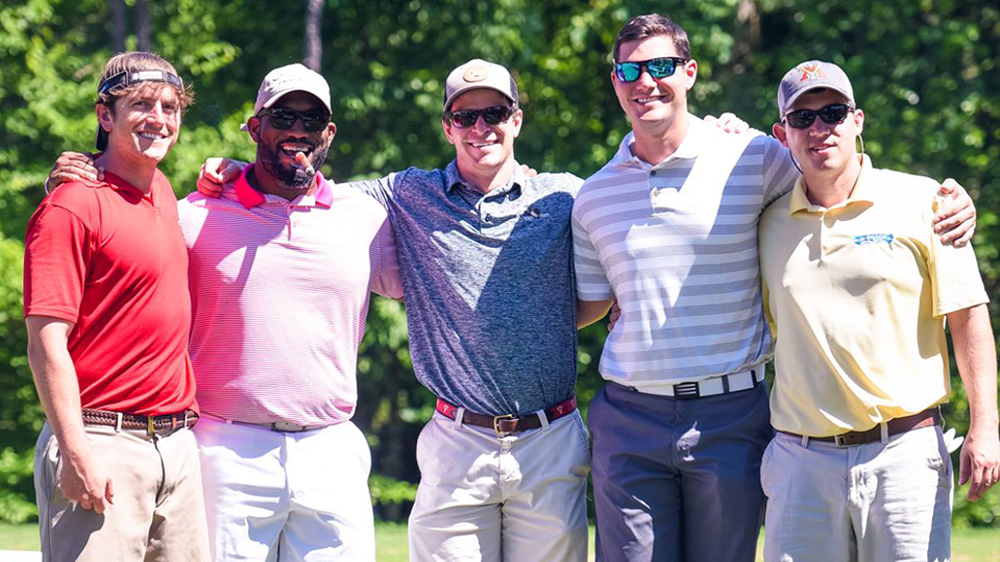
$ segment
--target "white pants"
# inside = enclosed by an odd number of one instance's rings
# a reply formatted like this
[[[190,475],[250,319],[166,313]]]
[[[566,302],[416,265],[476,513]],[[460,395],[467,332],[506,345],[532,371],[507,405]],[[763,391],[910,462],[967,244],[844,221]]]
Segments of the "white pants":
[[[410,560],[422,562],[460,561],[513,562],[582,562],[586,560],[588,533],[586,510],[586,483],[590,462],[588,438],[579,413],[575,412],[540,428],[500,438],[491,430],[462,424],[460,410],[458,422],[436,413],[421,432],[417,445],[417,460],[422,475],[409,521]]]
[[[304,561],[373,562],[375,549],[373,515],[367,483],[370,467],[370,452],[363,434],[350,422],[299,433],[280,433],[261,427],[234,423],[230,424],[203,416],[195,428],[203,472],[202,476],[213,560]]]
[[[952,494],[952,466],[940,427],[934,426],[891,436],[888,441],[840,448],[835,445],[778,433],[764,453],[761,472],[762,487],[767,498],[764,553],[766,562],[824,562],[949,561]]]

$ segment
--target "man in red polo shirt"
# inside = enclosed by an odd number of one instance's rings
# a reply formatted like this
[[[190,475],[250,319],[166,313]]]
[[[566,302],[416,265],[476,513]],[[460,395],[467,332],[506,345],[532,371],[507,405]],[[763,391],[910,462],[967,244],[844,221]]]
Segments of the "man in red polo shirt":
[[[157,167],[176,141],[183,111],[191,99],[172,65],[153,53],[130,52],[114,56],[106,65],[97,94],[98,144],[105,173],[102,181],[74,181],[48,196],[30,220],[26,237],[24,311],[29,334],[28,357],[47,420],[36,445],[35,478],[43,556],[47,560],[208,560],[208,550],[197,449],[189,428],[195,422],[194,379],[187,348],[191,317],[187,280],[187,251],[178,223],[176,201],[170,184]]]

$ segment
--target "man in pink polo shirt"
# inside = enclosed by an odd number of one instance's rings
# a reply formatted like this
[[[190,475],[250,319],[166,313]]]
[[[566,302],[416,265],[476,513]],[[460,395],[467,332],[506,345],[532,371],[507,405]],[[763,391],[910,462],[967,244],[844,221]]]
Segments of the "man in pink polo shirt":
[[[196,374],[202,418],[196,433],[201,458],[211,546],[214,560],[262,560],[275,558],[374,562],[374,521],[367,486],[371,456],[364,435],[350,421],[357,403],[356,360],[372,291],[393,298],[402,297],[392,233],[384,208],[364,193],[329,182],[318,172],[336,132],[327,81],[298,63],[270,71],[260,87],[252,115],[244,126],[257,145],[257,157],[225,195],[216,199],[194,193],[178,203],[180,222],[188,250],[193,324],[189,349]],[[53,184],[72,174],[74,155],[63,155],[49,178]]]

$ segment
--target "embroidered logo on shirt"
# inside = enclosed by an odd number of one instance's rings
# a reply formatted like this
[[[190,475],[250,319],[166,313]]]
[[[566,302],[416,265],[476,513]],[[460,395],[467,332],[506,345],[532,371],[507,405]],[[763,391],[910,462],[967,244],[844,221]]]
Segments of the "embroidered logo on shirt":
[[[895,235],[887,233],[874,233],[872,234],[858,235],[853,238],[855,246],[870,244],[892,244]]]

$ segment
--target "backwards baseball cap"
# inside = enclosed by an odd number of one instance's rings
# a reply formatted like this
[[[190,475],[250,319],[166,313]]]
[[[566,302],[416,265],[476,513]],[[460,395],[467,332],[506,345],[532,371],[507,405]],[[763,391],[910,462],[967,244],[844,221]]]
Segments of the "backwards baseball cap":
[[[845,72],[838,66],[832,63],[815,60],[801,63],[786,73],[780,83],[777,95],[777,101],[779,112],[779,119],[783,119],[797,99],[802,95],[809,91],[821,88],[829,88],[843,95],[852,105],[856,105],[852,86]]]
[[[483,88],[495,90],[506,97],[517,107],[518,101],[518,91],[515,82],[506,68],[498,64],[488,62],[481,59],[473,59],[454,69],[449,75],[446,81],[445,89],[444,110],[447,111],[458,96],[469,90]]]
[[[328,83],[321,75],[299,63],[295,63],[277,68],[269,72],[265,77],[260,86],[255,103],[253,115],[257,115],[263,110],[271,107],[282,97],[290,92],[302,91],[313,95],[320,100],[328,111],[332,114],[330,90]],[[240,126],[242,130],[247,130],[246,123]]]
[[[99,104],[102,99],[109,99],[103,96],[112,96],[136,84],[143,82],[163,82],[175,87],[183,93],[184,85],[180,77],[170,72],[159,70],[144,70],[140,71],[122,71],[101,81],[98,87]],[[109,135],[98,123],[95,145],[98,151],[104,151],[107,147]]]

